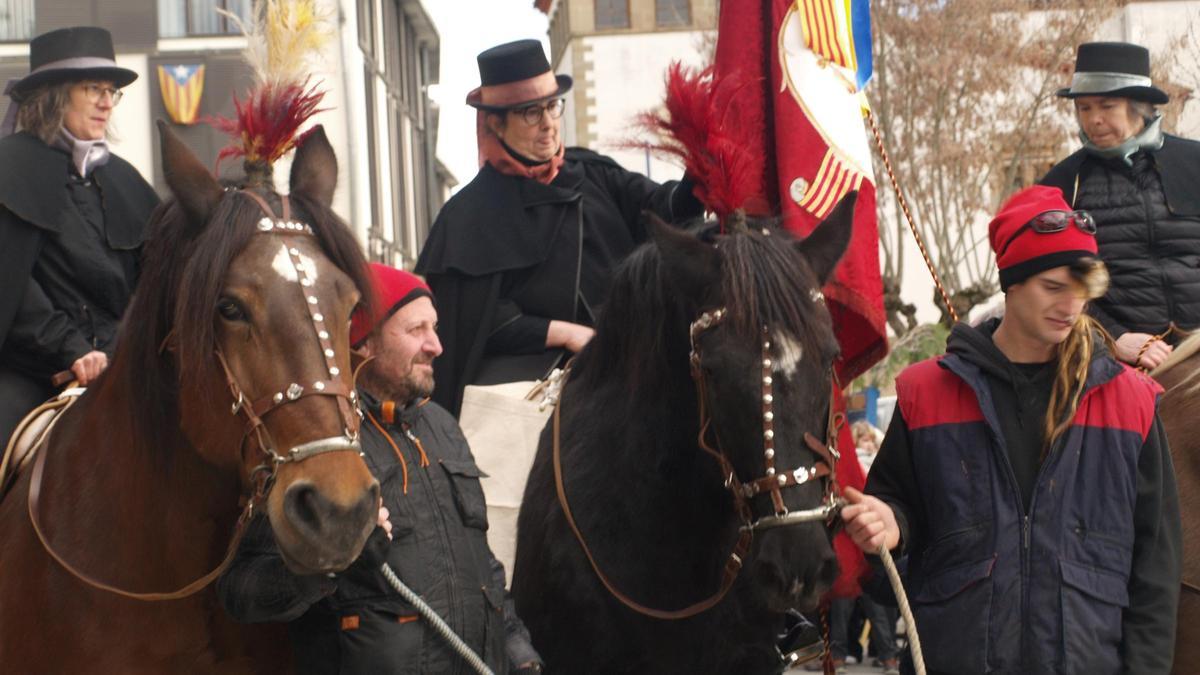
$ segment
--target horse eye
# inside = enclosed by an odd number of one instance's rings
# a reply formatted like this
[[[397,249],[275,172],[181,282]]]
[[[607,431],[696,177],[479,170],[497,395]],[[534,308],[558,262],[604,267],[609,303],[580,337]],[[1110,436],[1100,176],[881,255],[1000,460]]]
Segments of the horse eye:
[[[245,312],[237,302],[228,298],[222,298],[217,305],[217,310],[221,317],[229,321],[245,322],[248,318]]]

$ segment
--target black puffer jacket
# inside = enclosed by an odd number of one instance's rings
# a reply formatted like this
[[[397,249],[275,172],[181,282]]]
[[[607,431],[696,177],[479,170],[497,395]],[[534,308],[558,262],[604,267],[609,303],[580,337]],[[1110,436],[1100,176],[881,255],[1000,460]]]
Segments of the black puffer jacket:
[[[1115,338],[1126,332],[1161,333],[1173,322],[1181,328],[1200,327],[1200,210],[1196,203],[1200,196],[1200,183],[1180,180],[1200,174],[1200,144],[1167,135],[1159,151],[1140,151],[1132,156],[1132,168],[1119,159],[1103,160],[1081,151],[1058,164],[1041,182],[1060,187],[1074,208],[1089,211],[1096,220],[1099,252],[1113,278],[1108,294],[1091,304],[1093,312]]]
[[[497,674],[539,658],[505,590],[504,567],[493,557],[486,540],[487,518],[479,471],[456,421],[434,402],[397,409],[393,422],[388,422],[370,395],[363,395],[368,411],[387,432],[395,449],[370,421],[362,426],[362,446],[367,466],[380,483],[383,503],[390,513],[394,539],[386,547],[386,560],[406,585],[422,597]],[[299,671],[306,675],[334,675],[341,673],[445,674],[464,675],[472,671],[390,586],[368,552],[334,580],[322,576],[298,577],[285,568],[265,517],[252,522],[235,559],[216,585],[223,605],[235,620],[246,622],[289,621]]]

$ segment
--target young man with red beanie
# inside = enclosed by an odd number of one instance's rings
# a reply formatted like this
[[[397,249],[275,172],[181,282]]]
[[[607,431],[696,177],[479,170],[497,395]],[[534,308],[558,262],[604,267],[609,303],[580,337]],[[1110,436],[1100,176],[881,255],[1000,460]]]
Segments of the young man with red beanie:
[[[251,524],[232,565],[218,582],[218,594],[230,615],[243,622],[287,621],[297,656],[297,672],[304,674],[372,673],[417,674],[470,672],[470,667],[386,581],[379,566],[386,561],[406,585],[419,594],[496,673],[540,673],[541,661],[505,590],[505,571],[488,548],[486,509],[477,467],[457,422],[444,409],[427,399],[433,390],[432,361],[443,351],[436,332],[437,314],[428,285],[412,274],[372,263],[376,299],[374,316],[356,312],[351,325],[351,344],[372,361],[363,366],[358,381],[364,423],[360,434],[364,461],[380,483],[382,500],[379,525],[356,562],[336,577],[296,575],[285,566],[264,517]]]
[[[1111,340],[1085,311],[1086,302],[1105,293],[1108,272],[1096,257],[1095,225],[1086,213],[1071,210],[1057,189],[1035,185],[1012,196],[990,223],[989,234],[1005,296],[1005,315],[977,326],[955,325],[944,355],[909,367],[897,378],[897,409],[862,494],[849,488],[843,516],[850,536],[868,553],[884,547],[908,558],[906,582],[929,673],[945,675],[1058,673],[1164,675],[1171,670],[1181,563],[1180,515],[1173,468],[1156,407],[1161,388],[1148,377],[1113,359]]]

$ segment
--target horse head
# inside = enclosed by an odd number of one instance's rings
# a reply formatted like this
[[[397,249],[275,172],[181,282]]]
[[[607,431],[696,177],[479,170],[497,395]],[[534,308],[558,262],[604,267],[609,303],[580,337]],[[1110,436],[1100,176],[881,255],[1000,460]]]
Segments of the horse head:
[[[821,290],[849,243],[856,194],[850,194],[806,239],[799,241],[766,223],[752,221],[707,241],[666,225],[654,228],[654,239],[663,256],[665,275],[693,318],[689,331],[691,371],[698,390],[702,446],[717,457],[744,525],[755,532],[747,569],[764,603],[774,610],[796,607],[812,608],[836,576],[836,563],[826,522],[830,516],[833,458],[822,443],[830,436],[834,360],[839,350]]]
[[[147,255],[175,256],[174,268],[159,272],[160,281],[171,287],[164,292],[161,353],[174,359],[181,433],[206,462],[238,475],[244,490],[266,498],[265,507],[283,559],[297,573],[337,572],[355,560],[375,523],[380,488],[362,461],[358,441],[359,422],[350,363],[349,317],[361,299],[359,289],[366,288],[366,263],[350,231],[330,210],[337,173],[335,156],[320,126],[299,146],[292,165],[289,197],[277,195],[267,180],[237,188],[223,188],[182,142],[160,122],[164,174],[176,200],[161,217],[174,223],[167,229],[179,240],[147,247]]]

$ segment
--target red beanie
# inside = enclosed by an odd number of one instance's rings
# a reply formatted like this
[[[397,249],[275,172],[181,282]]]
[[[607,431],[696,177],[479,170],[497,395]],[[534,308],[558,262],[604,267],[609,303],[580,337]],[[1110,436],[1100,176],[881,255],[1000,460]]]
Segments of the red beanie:
[[[1006,291],[1008,287],[1050,269],[1071,264],[1084,257],[1096,257],[1097,251],[1095,236],[1082,230],[1073,222],[1060,232],[1039,233],[1026,226],[1033,218],[1047,211],[1072,211],[1058,188],[1036,185],[1020,191],[1010,197],[989,224],[989,240],[997,259],[1001,289]]]
[[[379,263],[369,263],[375,298],[375,316],[369,319],[362,310],[355,311],[352,317],[350,332],[350,341],[352,346],[357,348],[365,341],[375,327],[383,323],[403,306],[420,297],[432,297],[431,291],[422,279],[410,273]]]

